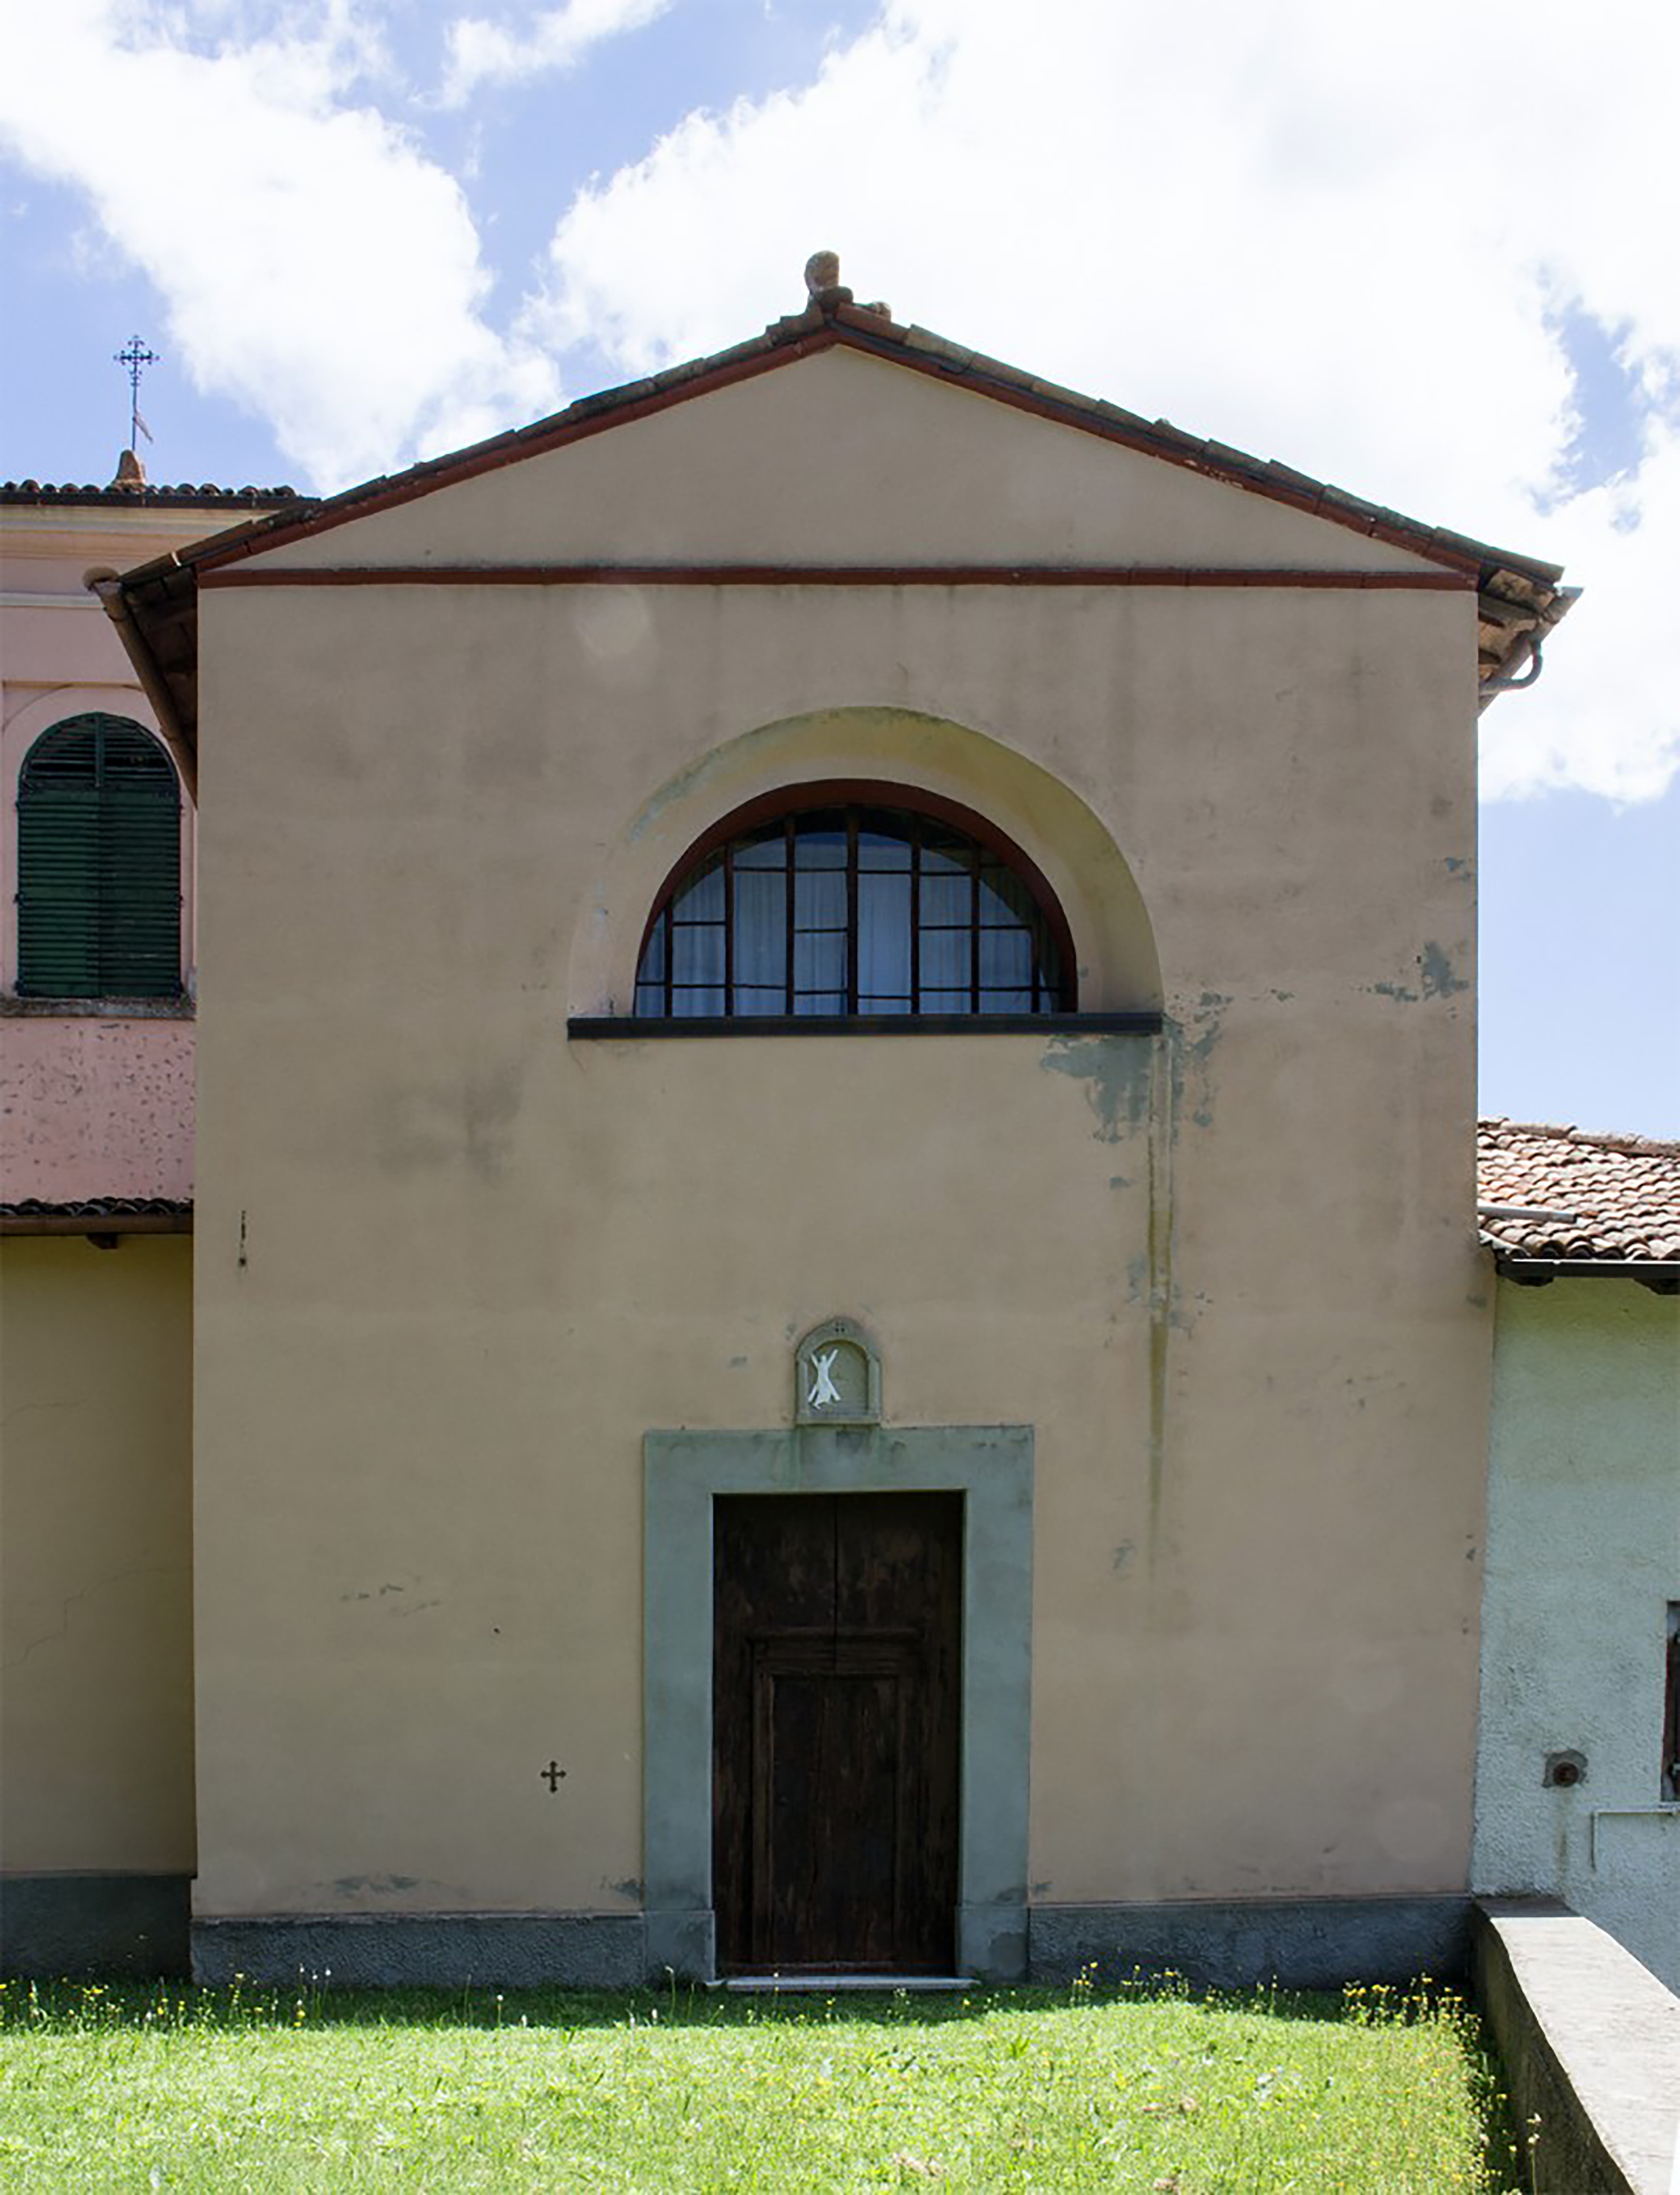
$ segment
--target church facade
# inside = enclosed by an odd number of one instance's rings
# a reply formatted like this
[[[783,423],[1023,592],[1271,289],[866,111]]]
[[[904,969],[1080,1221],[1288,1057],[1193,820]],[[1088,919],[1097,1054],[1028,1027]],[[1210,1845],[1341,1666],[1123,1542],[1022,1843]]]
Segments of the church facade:
[[[1555,568],[1420,525],[948,345],[818,279],[807,308],[747,343],[389,481],[267,516],[129,570],[112,596],[134,664],[198,804],[189,1466],[147,1527],[191,1571],[135,1783],[172,1793],[126,1864],[79,1817],[74,1774],[39,1778],[13,1877],[147,1877],[178,1905],[201,1976],[618,1980],[772,1973],[1055,1976],[1095,1962],[1308,1982],[1450,1963],[1470,1890],[1492,1297],[1475,1213],[1475,723],[1568,605]],[[48,1641],[20,1668],[7,1735],[52,1723],[134,1645],[114,1623],[72,1671]],[[100,1265],[128,1270],[186,1247],[132,1239]],[[187,1437],[187,1360],[176,1353],[170,1450]]]

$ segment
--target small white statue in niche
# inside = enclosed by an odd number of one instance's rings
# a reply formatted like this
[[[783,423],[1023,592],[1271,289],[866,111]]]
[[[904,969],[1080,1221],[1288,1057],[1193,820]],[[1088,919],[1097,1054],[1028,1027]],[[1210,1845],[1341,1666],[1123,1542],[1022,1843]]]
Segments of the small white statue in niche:
[[[832,1319],[807,1334],[796,1351],[796,1420],[803,1425],[856,1426],[877,1423],[881,1415],[879,1357],[866,1332],[849,1319]]]
[[[816,1352],[812,1360],[815,1377],[807,1400],[813,1409],[820,1409],[831,1406],[838,1409],[843,1399],[833,1376],[833,1365],[840,1351],[837,1345],[825,1351]]]

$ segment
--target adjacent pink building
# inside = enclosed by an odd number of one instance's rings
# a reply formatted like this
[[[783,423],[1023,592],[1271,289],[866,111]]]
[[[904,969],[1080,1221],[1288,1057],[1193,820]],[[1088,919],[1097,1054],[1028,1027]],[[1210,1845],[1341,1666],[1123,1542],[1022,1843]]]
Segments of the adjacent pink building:
[[[193,1050],[196,987],[193,857],[195,810],[115,627],[88,580],[163,554],[284,502],[285,493],[152,485],[122,475],[108,487],[9,483],[0,487],[0,895],[19,919],[0,925],[0,1198],[13,1230],[33,1219],[46,1232],[72,1216],[63,1207],[112,1201],[154,1205],[153,1224],[183,1224],[193,1189]],[[118,874],[121,855],[140,852],[141,890]]]

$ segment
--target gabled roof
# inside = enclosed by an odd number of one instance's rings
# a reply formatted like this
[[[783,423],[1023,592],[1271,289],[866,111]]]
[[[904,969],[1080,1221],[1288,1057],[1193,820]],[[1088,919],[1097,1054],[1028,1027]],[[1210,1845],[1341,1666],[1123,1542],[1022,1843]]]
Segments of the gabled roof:
[[[1478,1193],[1482,1235],[1502,1269],[1520,1280],[1553,1277],[1557,1272],[1620,1275],[1645,1279],[1666,1291],[1680,1292],[1680,1143],[1493,1118],[1478,1123]]]
[[[1568,610],[1577,591],[1562,586],[1562,567],[1411,519],[1278,463],[1257,458],[1047,381],[920,328],[895,323],[884,306],[860,306],[837,284],[813,288],[810,304],[739,344],[576,402],[539,421],[321,499],[307,498],[135,569],[121,585],[134,636],[125,636],[149,692],[167,691],[185,745],[195,745],[196,593],[200,580],[262,552],[335,527],[834,349],[860,352],[1274,501],[1418,556],[1478,591],[1479,660],[1484,700],[1538,671],[1539,642]]]

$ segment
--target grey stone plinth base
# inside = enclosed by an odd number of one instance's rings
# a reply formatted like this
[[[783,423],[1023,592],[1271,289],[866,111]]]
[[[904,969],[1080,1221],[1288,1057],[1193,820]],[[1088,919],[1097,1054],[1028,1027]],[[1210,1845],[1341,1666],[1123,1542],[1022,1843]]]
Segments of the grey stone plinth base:
[[[645,1917],[645,1954],[647,1979],[657,1985],[672,1976],[684,1979],[709,1980],[716,1973],[715,1916],[711,1909],[649,1910]]]
[[[959,1905],[957,1915],[958,1962],[962,1972],[1001,1985],[1027,1981],[1028,1971],[1028,1925],[1027,1907],[1023,1902],[1005,1901],[986,1904]]]
[[[641,1984],[645,1974],[644,1922],[642,1915],[455,1915],[284,1916],[193,1921],[191,1932],[193,1977],[201,1983],[226,1984],[239,1976],[260,1984],[379,1987],[397,1985],[630,1987]]]
[[[187,1972],[190,1881],[187,1875],[89,1873],[9,1875],[0,1878],[0,1972],[10,1978],[38,1979],[88,1975],[143,1978],[183,1975]]]
[[[1106,1982],[1173,1971],[1194,1986],[1241,1990],[1274,1982],[1291,1989],[1338,1990],[1348,1980],[1405,1982],[1424,1974],[1458,1980],[1467,1974],[1470,1900],[1458,1896],[1024,1907],[1010,1900],[959,1908],[959,1969],[994,1984],[1067,1982],[1085,1973]],[[201,1919],[192,1923],[192,1973],[199,1982],[228,1983],[237,1975],[263,1985],[525,1986],[630,1987],[670,1979],[710,1979],[716,1971],[712,1913],[699,1907],[630,1915],[379,1915]]]
[[[1405,1982],[1426,1973],[1438,1979],[1462,1979],[1468,1972],[1470,1899],[1461,1895],[1331,1899],[1205,1901],[1031,1908],[1029,1918],[1029,1973],[1034,1982],[1070,1980],[1084,1971],[1105,1982],[1172,1971],[1198,1987],[1242,1990],[1274,1982],[1289,1989],[1338,1990],[1348,1980]]]

